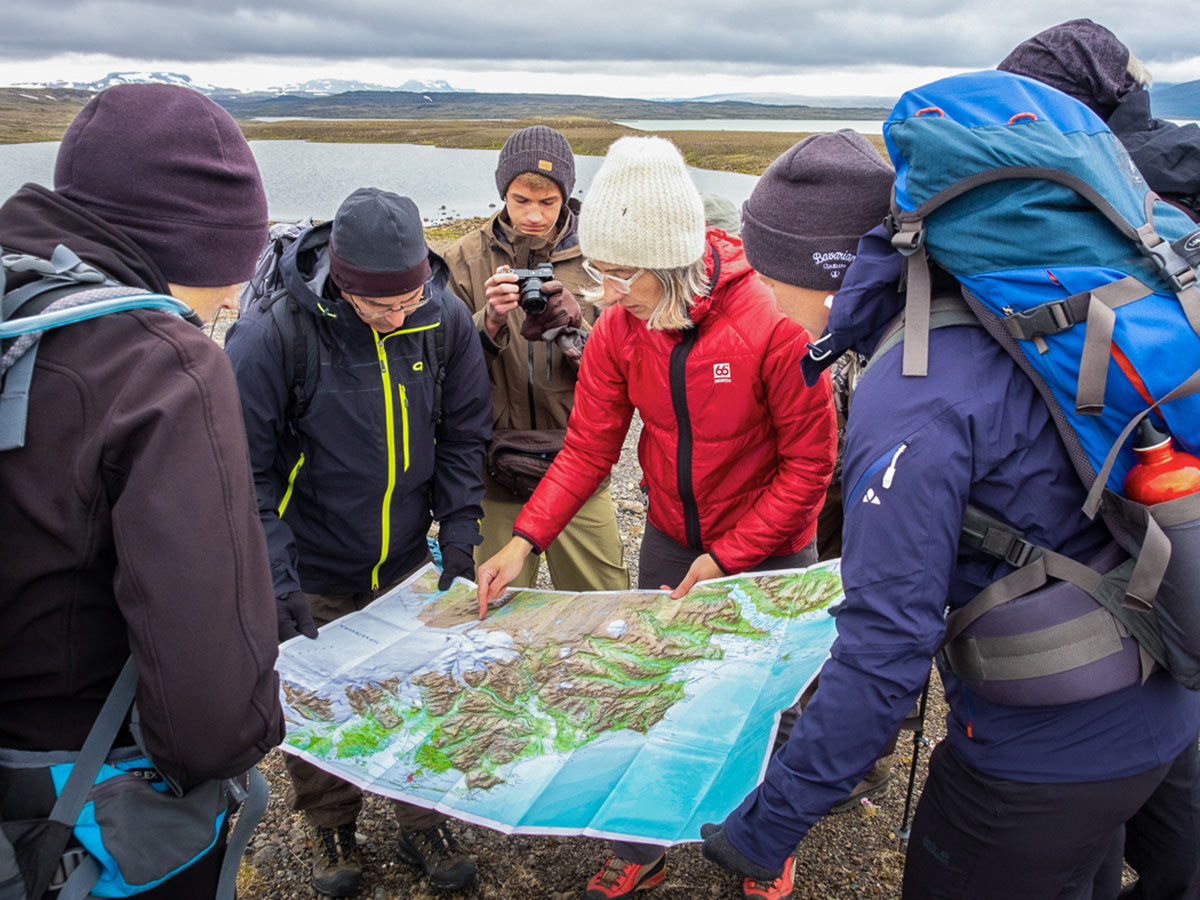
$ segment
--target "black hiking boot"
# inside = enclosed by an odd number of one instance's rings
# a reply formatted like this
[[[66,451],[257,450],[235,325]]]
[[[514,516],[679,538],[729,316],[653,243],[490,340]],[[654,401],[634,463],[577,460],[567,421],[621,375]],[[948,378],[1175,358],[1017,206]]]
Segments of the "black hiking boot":
[[[351,823],[333,828],[310,827],[310,839],[313,857],[312,868],[312,885],[319,895],[338,898],[348,897],[358,892],[362,878],[362,866],[355,835],[355,824]]]
[[[448,823],[444,822],[425,830],[401,832],[398,841],[398,855],[405,861],[422,869],[433,887],[443,890],[459,890],[471,883],[475,878],[476,870],[475,862],[464,853],[451,832]]]

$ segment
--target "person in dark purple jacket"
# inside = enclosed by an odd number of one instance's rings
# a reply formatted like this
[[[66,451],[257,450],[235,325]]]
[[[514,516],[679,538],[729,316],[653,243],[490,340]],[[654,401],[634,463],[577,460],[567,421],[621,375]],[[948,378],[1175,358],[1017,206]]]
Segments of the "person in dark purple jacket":
[[[764,781],[718,826],[705,826],[704,855],[753,879],[778,876],[796,843],[862,776],[918,697],[944,634],[946,609],[956,609],[1012,567],[959,545],[962,520],[968,502],[1024,531],[1031,542],[1085,560],[1109,540],[1103,525],[1091,522],[1079,511],[1085,497],[1047,407],[1015,362],[983,329],[962,325],[931,331],[928,378],[902,378],[900,346],[887,350],[860,380],[847,430],[844,461],[845,521],[842,571],[846,594],[830,659],[821,671],[821,686],[783,749],[770,761]],[[949,706],[947,737],[933,752],[926,786],[914,819],[904,875],[903,898],[1114,898],[1120,887],[1120,866],[1107,865],[1128,821],[1131,837],[1125,855],[1141,876],[1140,897],[1195,897],[1200,889],[1196,848],[1200,839],[1200,698],[1157,670],[1146,682],[1090,700],[1055,706],[1000,706],[973,694],[951,671],[939,668]],[[866,235],[834,301],[824,344],[834,358],[847,348],[870,355],[904,304],[896,288],[903,266],[882,227]]]
[[[1182,125],[1153,117],[1149,90],[1152,80],[1146,68],[1110,30],[1089,19],[1075,19],[1053,26],[1024,41],[997,65],[997,69],[1036,79],[1079,100],[1099,115],[1120,139],[1151,189],[1196,219],[1200,217],[1200,127],[1193,123]]]

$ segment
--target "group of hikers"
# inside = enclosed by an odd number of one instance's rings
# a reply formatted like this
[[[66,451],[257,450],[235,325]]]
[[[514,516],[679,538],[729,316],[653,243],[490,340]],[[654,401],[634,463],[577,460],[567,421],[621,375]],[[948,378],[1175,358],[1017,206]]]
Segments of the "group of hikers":
[[[579,204],[572,151],[564,135],[541,124],[515,131],[500,150],[495,176],[502,209],[440,256],[427,247],[420,213],[409,198],[368,186],[349,195],[332,220],[269,239],[266,195],[251,150],[230,115],[195,91],[163,85],[126,85],[99,92],[67,128],[50,189],[29,183],[0,206],[3,277],[0,504],[0,898],[82,897],[95,887],[80,858],[99,853],[62,814],[101,721],[111,720],[104,773],[85,784],[93,827],[110,836],[100,806],[126,785],[145,787],[159,824],[137,861],[104,860],[101,874],[125,886],[102,896],[211,898],[226,887],[228,816],[248,786],[241,776],[284,738],[275,646],[364,607],[428,563],[434,522],[444,590],[458,577],[477,582],[481,618],[511,587],[535,585],[542,556],[557,590],[624,590],[631,586],[608,480],[636,411],[646,511],[636,587],[680,597],[703,579],[797,567],[840,556],[845,598],[837,613],[838,636],[814,690],[788,712],[762,782],[722,821],[702,828],[704,856],[741,877],[746,898],[791,897],[796,844],[821,816],[885,789],[897,733],[923,693],[935,658],[950,710],[911,826],[903,898],[1200,898],[1200,698],[1116,625],[1118,656],[1133,665],[1097,689],[1101,662],[1065,649],[1091,688],[1066,697],[1012,700],[948,644],[947,617],[1035,560],[1063,583],[1114,550],[1109,525],[1082,512],[1088,496],[1054,410],[1020,361],[977,323],[939,319],[939,296],[962,292],[944,267],[921,274],[892,198],[898,175],[863,136],[848,130],[806,137],[769,165],[740,212],[697,192],[678,149],[660,137],[617,139]],[[1026,40],[998,68],[1076,98],[1080,115],[1108,122],[1152,192],[1200,219],[1200,132],[1151,118],[1145,68],[1109,30],[1077,19]],[[308,822],[314,890],[336,898],[358,893],[363,875],[355,828],[363,797],[358,788],[289,754],[290,804]],[[439,890],[461,890],[478,874],[445,814],[395,800],[397,852]],[[617,841],[583,891],[587,900],[628,898],[664,880],[667,854],[660,845]],[[185,861],[152,866],[178,803],[216,783],[219,811]],[[935,310],[925,333],[902,326],[906,290],[931,284]],[[130,657],[137,668],[134,713],[102,714]],[[240,303],[223,349],[195,326]],[[92,304],[135,301],[187,304],[91,315]],[[36,316],[41,340],[3,329]],[[1125,862],[1139,877],[1122,889]]]

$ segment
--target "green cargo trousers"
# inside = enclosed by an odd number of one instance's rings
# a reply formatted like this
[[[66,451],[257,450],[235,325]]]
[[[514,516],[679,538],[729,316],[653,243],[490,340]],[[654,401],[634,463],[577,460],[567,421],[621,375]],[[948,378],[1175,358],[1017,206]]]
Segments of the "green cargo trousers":
[[[545,555],[554,588],[561,591],[582,591],[593,590],[620,591],[630,589],[629,574],[623,563],[623,548],[612,498],[606,483],[590,498],[546,550]],[[522,502],[497,500],[485,496],[483,503],[484,516],[481,526],[482,542],[474,552],[477,566],[498,552],[512,539],[514,523],[523,506]],[[531,587],[536,586],[540,557],[530,553],[520,574],[509,583],[510,587]]]

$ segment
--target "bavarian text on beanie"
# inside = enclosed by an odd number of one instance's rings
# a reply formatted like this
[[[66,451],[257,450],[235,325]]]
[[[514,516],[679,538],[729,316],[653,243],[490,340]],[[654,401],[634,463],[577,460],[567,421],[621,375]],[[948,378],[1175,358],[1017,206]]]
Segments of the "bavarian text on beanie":
[[[169,282],[189,286],[221,286],[249,280],[267,237],[267,205],[260,174],[247,142],[229,114],[203,95],[185,87],[154,84],[114,86],[96,95],[76,117],[65,133],[57,158],[54,178],[55,192],[83,206],[130,237],[146,252]]]
[[[571,196],[575,183],[575,163],[573,154],[567,139],[559,132],[544,125],[536,125],[515,132],[507,139],[500,152],[496,172],[496,181],[500,196],[504,197],[513,180],[523,173],[537,173],[553,180],[561,189],[564,201]]]
[[[855,131],[845,130],[810,136],[783,153],[766,170],[743,206],[741,235],[748,261],[759,273],[778,281],[808,289],[836,291],[845,270],[854,259],[859,237],[880,224],[888,212],[894,173],[871,144]]]
[[[677,148],[669,141],[656,137],[625,137],[614,141],[585,195],[580,215],[579,240],[584,257],[621,266],[654,269],[678,268],[692,264],[703,256],[705,247],[705,223],[703,203]]]
[[[365,297],[394,297],[414,291],[430,277],[431,271],[421,217],[412,199],[374,188],[360,188],[344,200],[335,214],[329,246],[330,276],[336,285],[349,294]]]

